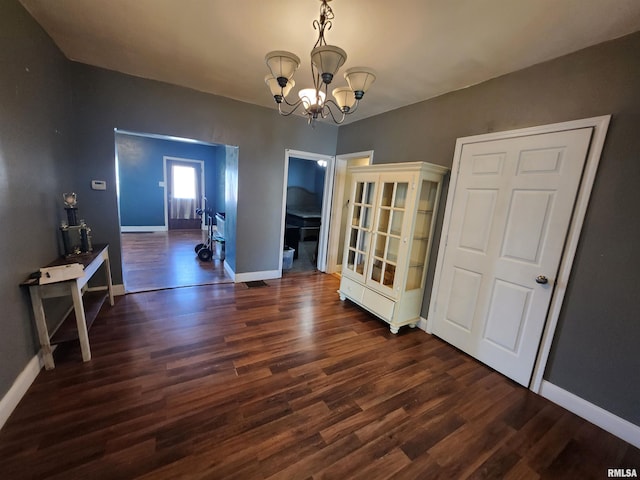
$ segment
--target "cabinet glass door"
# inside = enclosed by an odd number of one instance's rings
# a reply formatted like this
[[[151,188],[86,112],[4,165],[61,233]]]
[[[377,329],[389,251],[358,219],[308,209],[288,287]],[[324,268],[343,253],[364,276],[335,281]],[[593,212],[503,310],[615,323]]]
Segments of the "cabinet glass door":
[[[363,277],[365,272],[367,259],[369,252],[371,236],[371,231],[373,219],[373,204],[375,196],[375,189],[376,183],[373,181],[356,181],[352,199],[353,201],[352,213],[350,221],[345,258],[343,262],[343,269]]]
[[[406,290],[422,289],[426,265],[427,254],[429,249],[433,227],[434,209],[438,187],[438,183],[434,181],[423,180],[421,187],[418,201],[414,231],[408,267],[407,276]]]
[[[402,239],[402,230],[406,212],[407,198],[409,186],[408,182],[385,181],[381,183],[381,190],[379,202],[379,209],[374,230],[372,261],[368,274],[367,283],[379,289],[388,293],[392,292],[396,278],[396,271]]]

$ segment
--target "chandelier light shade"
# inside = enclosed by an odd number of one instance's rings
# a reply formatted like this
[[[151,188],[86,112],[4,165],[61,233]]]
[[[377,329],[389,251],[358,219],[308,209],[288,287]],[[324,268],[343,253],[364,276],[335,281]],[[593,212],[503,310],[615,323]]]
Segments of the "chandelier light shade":
[[[286,51],[272,51],[265,56],[266,63],[271,73],[265,77],[265,81],[278,106],[279,113],[285,117],[301,109],[302,114],[308,118],[308,122],[313,126],[317,119],[330,117],[336,123],[341,124],[347,115],[355,112],[361,99],[376,79],[374,71],[369,68],[361,67],[350,68],[343,74],[348,86],[335,87],[331,92],[335,101],[328,97],[328,87],[333,81],[340,68],[344,65],[347,59],[347,54],[342,48],[332,45],[328,45],[324,37],[325,31],[331,28],[334,15],[328,4],[331,0],[320,0],[321,4],[319,19],[313,21],[313,27],[318,30],[318,38],[311,52],[311,66],[313,87],[300,90],[298,94],[299,100],[291,103],[287,98],[295,84],[293,77],[300,64],[299,56]],[[283,108],[283,104],[289,107],[288,111]]]
[[[337,104],[341,111],[348,112],[354,104],[356,100],[355,93],[351,88],[347,87],[340,87],[333,90],[332,94],[335,99]]]
[[[346,61],[347,56],[345,51],[338,47],[329,45],[313,48],[311,55],[311,59],[312,63],[318,72],[319,72],[324,83],[330,84],[335,74]]]
[[[370,69],[363,67],[349,68],[344,74],[344,77],[352,91],[354,92],[357,99],[361,99],[364,94],[369,88],[375,80],[375,73]]]
[[[265,60],[273,76],[281,83],[281,78],[283,78],[290,81],[300,64],[300,59],[294,54],[284,51],[273,51],[266,55]]]
[[[288,95],[291,90],[295,85],[295,81],[292,79],[288,80],[284,87],[280,87],[278,80],[271,74],[267,74],[265,77],[265,82],[269,88],[271,92],[274,97],[278,95],[284,96]]]

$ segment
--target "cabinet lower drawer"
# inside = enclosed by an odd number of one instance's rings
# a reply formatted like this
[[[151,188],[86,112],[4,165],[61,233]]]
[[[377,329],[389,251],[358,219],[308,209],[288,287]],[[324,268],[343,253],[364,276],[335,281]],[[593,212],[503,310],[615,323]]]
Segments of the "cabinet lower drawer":
[[[365,287],[358,283],[354,281],[347,278],[343,275],[341,279],[340,291],[345,295],[351,299],[355,301],[361,302],[365,288]]]
[[[395,302],[383,296],[368,289],[365,289],[363,294],[362,301],[363,306],[388,321],[392,321]]]
[[[380,294],[366,287],[359,283],[347,278],[343,275],[340,286],[340,293],[368,310],[383,319],[390,322],[392,321],[395,307],[395,302]]]

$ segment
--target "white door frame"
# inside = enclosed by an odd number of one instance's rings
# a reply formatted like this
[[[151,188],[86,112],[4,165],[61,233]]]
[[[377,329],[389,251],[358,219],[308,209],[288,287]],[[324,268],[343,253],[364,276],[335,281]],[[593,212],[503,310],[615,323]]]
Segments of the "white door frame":
[[[331,211],[331,222],[329,226],[329,236],[327,250],[327,264],[326,273],[336,273],[338,260],[343,255],[339,243],[342,215],[342,207],[344,203],[345,177],[349,160],[356,159],[362,159],[368,157],[370,165],[373,163],[374,150],[360,152],[338,155],[335,158],[335,163],[334,184]]]
[[[168,190],[167,180],[168,176],[167,171],[167,161],[177,161],[187,163],[195,163],[200,165],[200,174],[201,192],[200,205],[205,206],[205,164],[203,160],[189,159],[170,156],[163,156],[163,181],[160,183],[164,190],[164,226],[166,231],[168,231],[168,211],[167,188]],[[205,219],[206,215],[202,215],[201,222],[201,230],[206,230],[206,223]]]
[[[467,144],[490,141],[593,127],[593,133],[567,236],[563,253],[544,329],[529,388],[536,393],[540,392],[545,368],[547,363],[564,298],[583,223],[611,116],[610,115],[596,117],[508,131],[458,138],[456,143],[440,242],[429,309],[426,332],[431,333],[435,304],[439,288],[446,243],[451,217],[451,206],[455,195],[463,146]]]
[[[280,244],[280,251],[284,250],[284,239],[286,223],[286,204],[289,161],[291,157],[314,161],[322,160],[327,162],[323,194],[323,198],[321,216],[321,224],[318,236],[318,244],[317,267],[319,271],[326,272],[328,236],[331,212],[331,196],[333,189],[333,185],[335,162],[335,157],[333,156],[289,149],[285,149],[285,159],[283,185],[282,210]],[[279,265],[279,271],[282,272],[282,268],[283,258],[280,254]]]

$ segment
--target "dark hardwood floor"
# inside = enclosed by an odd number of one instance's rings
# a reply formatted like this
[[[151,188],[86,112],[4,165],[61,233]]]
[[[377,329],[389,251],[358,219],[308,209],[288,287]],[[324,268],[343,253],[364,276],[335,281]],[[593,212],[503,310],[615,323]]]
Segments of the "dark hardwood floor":
[[[199,230],[170,230],[166,232],[132,233],[122,233],[121,238],[123,265],[123,274],[126,292],[136,292],[167,288],[232,282],[231,278],[225,273],[223,261],[215,256],[211,261],[203,262],[198,260],[195,250],[197,244],[204,242],[203,232]]]
[[[416,329],[402,328],[399,335],[391,335],[386,324],[337,297],[338,279],[326,274],[289,274],[262,287],[249,288],[244,284],[226,284],[144,292],[117,297],[115,307],[104,306],[90,333],[93,360],[82,363],[78,344],[62,345],[56,352],[56,370],[42,371],[0,433],[0,478],[5,479],[299,479],[453,479],[472,478],[529,479],[607,479],[607,468],[640,468],[639,450],[514,383],[443,342]]]

